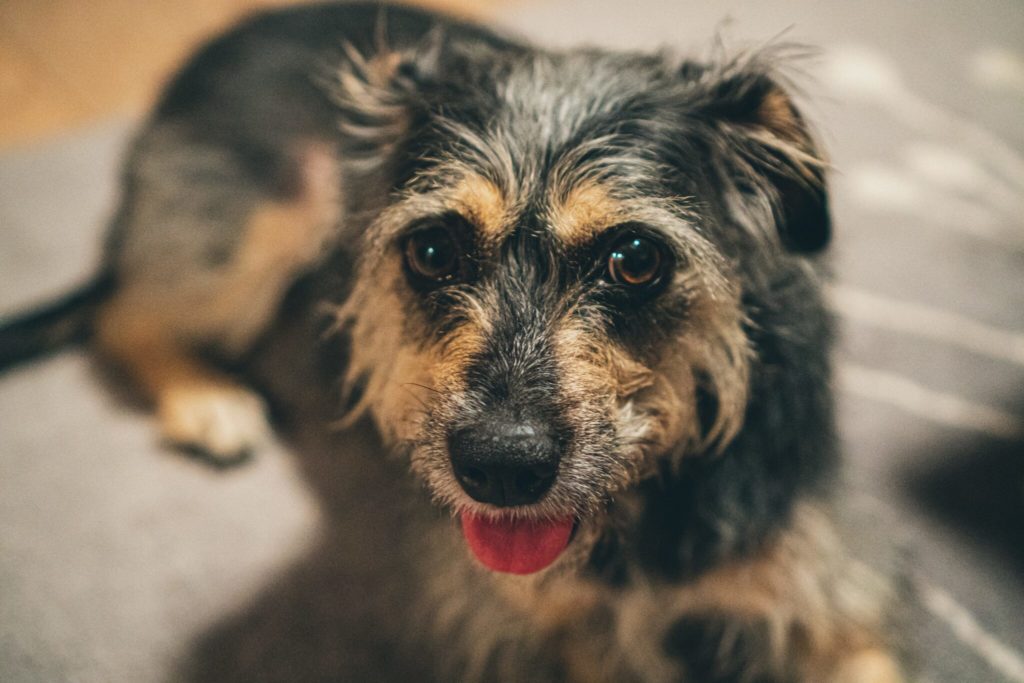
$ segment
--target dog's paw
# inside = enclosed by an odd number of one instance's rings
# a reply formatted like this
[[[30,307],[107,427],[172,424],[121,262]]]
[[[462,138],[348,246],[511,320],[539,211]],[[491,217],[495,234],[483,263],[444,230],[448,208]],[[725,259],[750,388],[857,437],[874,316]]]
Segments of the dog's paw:
[[[266,438],[268,431],[265,406],[262,400],[252,392],[236,385],[210,384],[198,386],[186,386],[169,389],[161,395],[158,406],[158,415],[162,436],[172,444],[209,459],[220,465],[232,464],[243,460]]]
[[[904,679],[896,662],[888,653],[878,649],[868,649],[854,654],[840,661],[837,669],[832,679],[832,683],[903,683]]]

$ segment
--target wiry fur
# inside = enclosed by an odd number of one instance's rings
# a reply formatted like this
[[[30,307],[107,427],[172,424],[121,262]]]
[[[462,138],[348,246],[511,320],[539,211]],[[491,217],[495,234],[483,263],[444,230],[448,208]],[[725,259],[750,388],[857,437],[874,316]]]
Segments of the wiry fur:
[[[349,410],[341,429],[369,415],[389,451],[403,459],[437,506],[449,513],[540,519],[573,517],[576,535],[554,566],[528,578],[491,575],[467,555],[453,520],[440,516],[402,540],[415,560],[401,579],[422,587],[405,617],[414,625],[405,648],[428,647],[441,680],[484,681],[893,682],[900,676],[885,652],[878,599],[847,562],[827,520],[827,490],[836,462],[829,369],[831,322],[820,298],[821,251],[830,234],[824,159],[779,74],[780,53],[769,48],[703,62],[590,49],[550,52],[507,40],[477,27],[403,8],[323,5],[260,15],[205,48],[172,83],[128,160],[124,201],[115,221],[104,280],[117,283],[96,316],[99,346],[135,374],[162,413],[165,435],[223,456],[250,445],[254,407],[244,390],[200,360],[200,352],[241,359],[273,325],[275,308],[297,280],[331,301],[289,298],[303,316],[329,310],[327,344],[341,339],[347,349],[339,380]],[[559,446],[557,479],[538,502],[499,509],[469,496],[452,470],[451,434],[500,414],[546,426]],[[667,274],[650,296],[632,295],[602,276],[610,239],[634,233],[661,244]],[[404,240],[424,225],[442,225],[459,239],[463,277],[429,290],[416,285],[404,260]]]

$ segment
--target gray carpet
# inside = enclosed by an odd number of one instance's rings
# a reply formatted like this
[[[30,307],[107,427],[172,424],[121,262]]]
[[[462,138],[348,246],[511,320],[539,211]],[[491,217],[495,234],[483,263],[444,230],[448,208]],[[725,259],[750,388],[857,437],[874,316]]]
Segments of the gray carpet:
[[[1024,13],[1017,2],[751,2],[686,3],[651,0],[630,2],[517,2],[500,18],[508,26],[543,43],[704,50],[716,28],[737,44],[783,37],[823,47],[822,55],[804,65],[814,113],[833,156],[839,282],[832,294],[845,323],[837,380],[848,463],[844,521],[861,561],[883,572],[898,567],[908,574],[913,605],[906,630],[918,653],[922,682],[1024,682],[1024,257]],[[0,681],[180,681],[186,660],[218,655],[217,648],[260,641],[210,635],[243,628],[254,608],[293,610],[294,593],[273,593],[287,584],[322,537],[327,506],[283,447],[276,444],[247,467],[219,474],[155,446],[149,419],[119,402],[79,353],[68,353],[0,378]],[[96,259],[104,219],[113,204],[118,157],[132,124],[117,121],[50,143],[0,156],[0,313],[48,298],[87,276]],[[295,634],[269,631],[260,637],[318,661],[319,681],[341,666],[326,648],[305,652]],[[331,584],[326,572],[306,574],[304,591]],[[322,630],[333,633],[332,610],[324,609]]]

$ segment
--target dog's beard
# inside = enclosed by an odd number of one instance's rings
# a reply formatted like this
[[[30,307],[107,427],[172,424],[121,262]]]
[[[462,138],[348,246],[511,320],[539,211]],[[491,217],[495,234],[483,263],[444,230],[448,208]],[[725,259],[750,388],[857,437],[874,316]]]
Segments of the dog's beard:
[[[407,423],[418,420],[418,438],[407,443],[412,473],[424,484],[436,505],[451,512],[471,554],[485,567],[493,571],[514,574],[532,574],[553,567],[577,567],[585,558],[598,535],[610,502],[617,493],[635,486],[645,474],[655,469],[652,463],[660,456],[650,448],[660,440],[652,435],[660,424],[659,419],[635,401],[626,401],[617,407],[613,417],[598,413],[596,406],[580,406],[579,412],[589,412],[588,422],[592,425],[585,443],[577,439],[564,457],[556,483],[542,500],[531,505],[503,508],[478,503],[465,492],[456,480],[449,458],[446,435],[457,413],[458,402],[451,397],[436,396],[436,401],[428,410],[417,410]]]

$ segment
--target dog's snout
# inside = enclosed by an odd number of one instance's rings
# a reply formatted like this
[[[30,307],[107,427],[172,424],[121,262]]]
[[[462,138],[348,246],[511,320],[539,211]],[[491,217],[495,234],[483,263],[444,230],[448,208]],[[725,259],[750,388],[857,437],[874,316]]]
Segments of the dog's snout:
[[[455,476],[466,493],[477,501],[505,507],[535,503],[543,497],[556,478],[560,456],[558,445],[549,430],[536,423],[490,419],[454,432],[449,439],[449,450]]]

